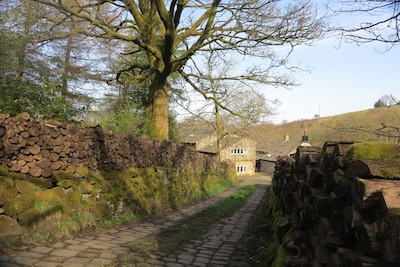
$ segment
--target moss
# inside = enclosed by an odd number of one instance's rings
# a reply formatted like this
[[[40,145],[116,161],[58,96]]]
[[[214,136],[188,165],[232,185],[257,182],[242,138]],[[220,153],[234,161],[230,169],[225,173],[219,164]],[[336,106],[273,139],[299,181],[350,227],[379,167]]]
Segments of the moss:
[[[8,171],[8,167],[4,165],[1,165],[0,168],[0,176],[11,177],[9,178],[15,179],[24,180],[26,179],[26,175],[22,173],[16,172],[10,172]]]
[[[3,209],[5,210],[5,214],[15,219],[17,218],[17,214],[21,213],[22,211],[32,209],[33,205],[35,199],[33,195],[34,194],[22,194],[17,198],[15,198],[11,200],[4,204]]]
[[[380,169],[380,173],[383,178],[388,179],[394,179],[396,176],[394,171],[389,169]]]
[[[17,192],[23,193],[33,191],[40,190],[40,187],[28,181],[24,180],[15,180],[15,188],[19,191]]]
[[[288,256],[288,255],[286,251],[282,246],[278,246],[277,253],[274,261],[273,262],[271,267],[282,267],[286,266],[285,263]]]
[[[41,211],[38,210],[34,208],[30,208],[22,211],[18,214],[18,221],[21,226],[31,226],[39,221],[43,218],[42,215]]]
[[[88,181],[84,180],[86,181],[81,181],[79,184],[79,188],[82,193],[92,193],[92,192],[94,188],[94,184],[93,186],[92,182]]]
[[[202,196],[219,192],[232,185],[237,176],[228,176],[230,172],[223,169],[215,171],[200,171],[188,168],[176,169],[157,167],[142,169],[130,168],[120,171],[93,171],[86,168],[78,167],[79,168],[55,172],[53,178],[48,181],[57,182],[57,187],[49,189],[30,182],[20,180],[16,182],[21,192],[19,199],[14,197],[18,192],[9,182],[14,183],[13,179],[5,183],[4,177],[0,182],[5,187],[7,192],[14,192],[3,206],[6,214],[16,219],[33,233],[44,232],[48,229],[58,229],[61,235],[67,235],[73,232],[82,231],[91,227],[95,227],[97,221],[124,213],[134,214],[138,216],[145,214],[153,214],[200,199]]]
[[[52,176],[54,180],[59,182],[62,181],[74,178],[76,177],[75,175],[75,171],[72,167],[68,167],[67,169],[60,171],[54,171]]]
[[[71,180],[67,179],[66,179],[64,180],[63,180],[59,182],[58,183],[57,185],[65,189],[72,187],[72,186],[76,184]]]
[[[292,231],[288,231],[283,237],[282,240],[278,235],[277,230],[277,226],[281,221],[283,217],[283,213],[280,207],[278,199],[274,193],[271,186],[270,188],[267,203],[267,217],[268,215],[267,223],[267,227],[270,231],[271,238],[270,242],[265,250],[265,257],[267,262],[269,266],[285,266],[285,261],[288,255],[284,248],[280,245],[285,241],[292,239]]]
[[[339,185],[340,185],[345,183],[345,177],[340,174],[339,172],[335,172],[334,175],[334,181]]]
[[[0,182],[0,206],[5,204],[8,201],[15,198],[18,194],[18,190],[12,186],[10,182],[6,179],[1,179]],[[11,180],[13,184],[13,180],[11,178]]]
[[[369,159],[372,160],[379,160],[383,159],[395,162],[400,164],[400,145],[384,143],[374,142],[366,142],[364,143],[357,143],[352,146],[347,153],[346,157],[346,161],[349,162],[357,160]]]
[[[92,171],[86,167],[80,166],[78,167],[76,167],[74,175],[75,177],[83,179],[87,179],[91,177],[93,177],[93,171]]]
[[[15,185],[14,179],[8,176],[1,176],[0,179],[0,184],[2,184],[6,186],[14,187]]]
[[[272,264],[275,260],[277,255],[277,251],[278,251],[280,245],[279,242],[275,241],[269,243],[264,253],[267,265],[267,266],[271,266]]]
[[[3,165],[0,165],[0,176],[9,176],[9,174],[7,166]]]

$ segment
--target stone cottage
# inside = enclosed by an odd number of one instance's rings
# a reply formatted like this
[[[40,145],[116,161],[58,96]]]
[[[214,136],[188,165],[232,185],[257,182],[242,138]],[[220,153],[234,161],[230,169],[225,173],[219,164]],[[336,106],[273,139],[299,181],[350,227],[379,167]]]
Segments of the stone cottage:
[[[226,134],[221,141],[222,145],[221,158],[222,161],[230,161],[234,163],[237,175],[252,175],[255,173],[256,155],[256,142],[248,138],[242,137],[232,134]],[[210,154],[217,154],[218,150],[216,134],[213,130],[202,129],[204,130],[191,131],[182,131],[181,136],[181,142],[193,147],[200,152]]]

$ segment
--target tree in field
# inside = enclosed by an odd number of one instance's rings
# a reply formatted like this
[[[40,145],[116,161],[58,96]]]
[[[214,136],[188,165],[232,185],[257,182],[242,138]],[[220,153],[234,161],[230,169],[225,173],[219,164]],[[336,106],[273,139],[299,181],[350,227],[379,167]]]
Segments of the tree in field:
[[[374,104],[374,108],[386,107],[387,106],[383,100],[382,99],[378,99]]]
[[[72,16],[90,23],[93,27],[78,29],[79,33],[89,36],[124,41],[131,44],[129,54],[133,55],[139,53],[145,55],[146,62],[134,62],[119,71],[120,73],[134,71],[136,81],[150,81],[147,92],[149,136],[168,139],[168,116],[170,89],[169,77],[173,73],[178,72],[185,76],[189,70],[185,68],[189,60],[193,60],[199,52],[218,51],[226,53],[234,53],[245,58],[250,57],[259,58],[265,60],[259,66],[249,67],[240,78],[277,85],[288,85],[289,79],[276,78],[276,73],[269,71],[272,66],[285,66],[286,60],[277,57],[271,48],[285,45],[291,51],[295,46],[310,42],[316,38],[320,37],[322,22],[316,15],[310,1],[294,1],[285,6],[278,1],[264,0],[255,1],[251,0],[207,0],[203,1],[193,0],[87,0],[83,2],[60,0],[34,0],[56,9],[63,14],[60,21]]]
[[[385,107],[397,104],[399,101],[392,95],[383,95],[374,105],[375,108],[381,107]]]
[[[332,1],[335,5],[330,8],[339,14],[348,13],[353,16],[357,14],[364,16],[364,19],[350,25],[343,25],[338,28],[347,39],[361,43],[376,41],[387,43],[390,47],[399,43],[400,43],[400,0],[377,0],[373,1],[367,0],[340,0],[336,1]]]

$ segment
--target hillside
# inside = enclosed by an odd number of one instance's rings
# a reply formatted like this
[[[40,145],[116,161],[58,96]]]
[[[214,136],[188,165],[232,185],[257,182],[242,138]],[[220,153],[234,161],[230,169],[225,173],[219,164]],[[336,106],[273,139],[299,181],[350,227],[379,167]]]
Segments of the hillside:
[[[400,105],[370,109],[361,111],[348,113],[332,116],[298,121],[276,125],[265,124],[254,127],[247,132],[250,138],[257,141],[263,139],[282,140],[287,133],[291,141],[297,140],[301,141],[301,137],[306,129],[309,137],[309,142],[313,145],[320,146],[326,141],[353,141],[357,142],[374,141],[379,141],[393,143],[397,142],[397,137],[400,133],[395,129],[389,127],[382,129],[384,125],[394,127],[400,127]],[[380,137],[377,133],[381,134]],[[388,137],[385,135],[391,135]]]

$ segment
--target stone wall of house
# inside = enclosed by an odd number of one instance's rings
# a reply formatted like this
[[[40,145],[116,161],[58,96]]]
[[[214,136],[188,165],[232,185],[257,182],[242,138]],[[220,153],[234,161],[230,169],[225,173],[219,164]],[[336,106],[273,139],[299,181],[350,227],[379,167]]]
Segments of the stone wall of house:
[[[23,113],[13,118],[7,114],[0,114],[0,230],[0,242],[9,242],[13,239],[39,233],[50,235],[68,235],[72,232],[81,231],[94,226],[98,220],[108,219],[125,212],[136,214],[151,214],[175,207],[183,203],[188,203],[200,197],[202,191],[217,187],[227,187],[235,182],[236,176],[231,165],[218,163],[214,156],[203,154],[185,146],[168,141],[134,137],[106,132],[100,127],[79,128],[72,124],[33,119],[28,113]]]
[[[231,146],[228,141],[224,146],[221,157],[224,160],[229,160],[235,163],[236,167],[236,171],[238,175],[252,175],[255,173],[256,165],[255,167],[256,161],[256,142],[247,138],[239,138],[238,137],[239,141],[235,141]]]
[[[392,156],[386,156],[377,160],[365,159],[351,159],[357,152],[356,144],[346,142],[326,142],[322,148],[316,147],[299,147],[294,157],[281,158],[277,161],[276,170],[273,179],[273,190],[276,201],[272,201],[271,214],[275,221],[275,233],[281,249],[286,252],[276,254],[287,255],[284,266],[397,266],[400,262],[400,204],[398,200],[400,193],[400,172],[398,164],[394,161],[400,150],[400,145],[382,145]],[[357,144],[360,150],[369,152],[375,150],[372,154],[379,155],[377,144],[367,145]]]

